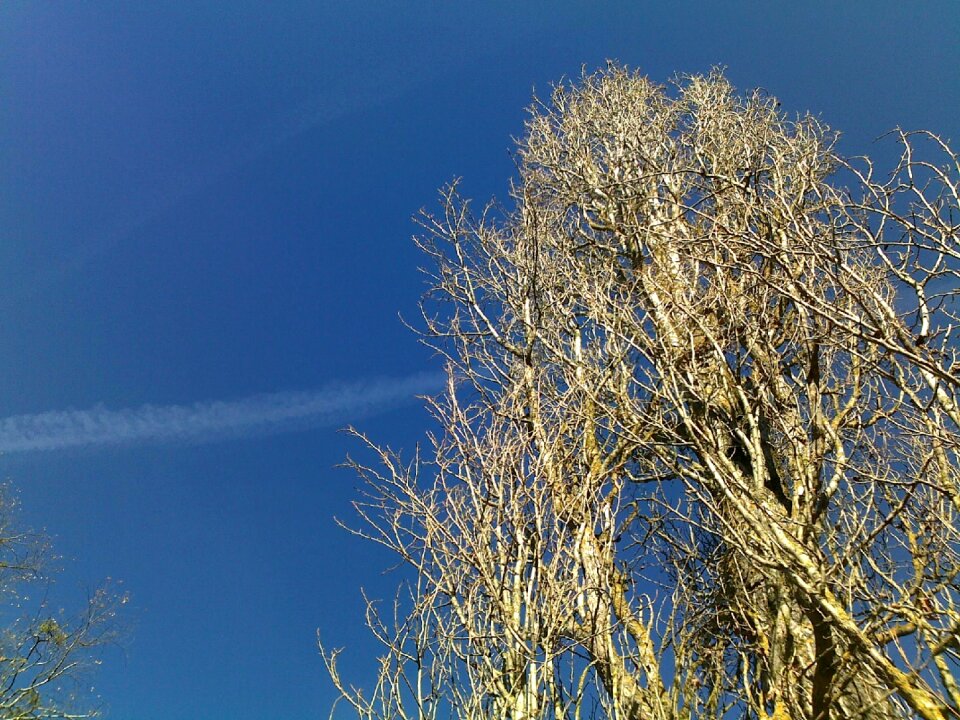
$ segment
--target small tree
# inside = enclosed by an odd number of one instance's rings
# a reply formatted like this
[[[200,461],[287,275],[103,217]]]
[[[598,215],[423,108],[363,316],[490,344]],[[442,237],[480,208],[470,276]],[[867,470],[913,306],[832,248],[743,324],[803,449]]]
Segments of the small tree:
[[[113,638],[116,627],[113,621],[117,604],[124,601],[104,589],[96,590],[79,616],[71,617],[51,610],[45,594],[50,584],[43,573],[47,552],[45,538],[18,529],[16,521],[16,502],[8,487],[1,487],[0,493],[0,610],[4,622],[0,630],[0,720],[30,720],[93,717],[97,711],[83,709],[88,687],[86,673],[96,661],[96,649]]]
[[[440,217],[424,216],[421,246],[433,262],[432,290],[424,300],[425,338],[448,360],[449,388],[431,404],[442,429],[425,461],[409,463],[371,445],[382,462],[374,468],[357,465],[370,490],[356,505],[367,526],[357,531],[399,554],[416,576],[388,623],[369,604],[369,625],[384,647],[377,683],[365,694],[342,681],[335,651],[323,653],[336,687],[361,718],[670,718],[924,718],[960,717],[960,611],[957,574],[960,569],[960,416],[955,325],[960,264],[960,162],[945,143],[931,133],[894,132],[903,154],[893,173],[879,178],[869,160],[838,157],[832,134],[813,116],[790,120],[765,93],[737,94],[721,73],[684,78],[671,90],[613,66],[556,89],[549,104],[535,104],[518,150],[519,174],[509,209],[489,205],[478,218],[450,187]]]

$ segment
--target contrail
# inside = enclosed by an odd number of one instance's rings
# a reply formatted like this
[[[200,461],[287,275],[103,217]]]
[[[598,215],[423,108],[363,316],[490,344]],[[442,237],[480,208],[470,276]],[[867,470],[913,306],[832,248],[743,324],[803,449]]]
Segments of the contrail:
[[[145,405],[135,408],[112,410],[100,405],[88,409],[52,411],[35,414],[11,416],[0,420],[0,453],[59,450],[67,448],[139,443],[175,442],[207,442],[220,439],[272,434],[297,429],[348,422],[409,403],[417,395],[439,391],[443,384],[443,375],[435,373],[423,373],[399,378],[384,378],[332,385],[313,391],[285,392],[254,395],[236,400],[199,402],[187,405]]]

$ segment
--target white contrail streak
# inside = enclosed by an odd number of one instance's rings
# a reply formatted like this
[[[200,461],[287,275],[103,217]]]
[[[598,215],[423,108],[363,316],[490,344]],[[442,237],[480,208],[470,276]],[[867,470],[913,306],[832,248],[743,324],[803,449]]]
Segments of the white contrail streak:
[[[199,402],[187,405],[147,406],[114,410],[99,405],[89,409],[52,411],[35,414],[11,416],[0,420],[0,453],[58,450],[68,448],[151,442],[206,442],[229,437],[264,435],[322,425],[345,423],[410,402],[416,395],[439,391],[443,383],[443,375],[423,373],[400,378],[386,378],[327,386],[319,390],[260,394],[236,400]]]

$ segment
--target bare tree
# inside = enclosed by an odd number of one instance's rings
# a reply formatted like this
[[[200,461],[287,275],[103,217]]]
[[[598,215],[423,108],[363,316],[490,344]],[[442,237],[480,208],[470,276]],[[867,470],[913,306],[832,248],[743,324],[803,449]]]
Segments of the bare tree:
[[[424,300],[425,338],[448,359],[449,388],[431,403],[442,430],[425,458],[407,462],[371,444],[381,464],[356,467],[369,483],[357,507],[366,524],[356,531],[396,552],[413,571],[388,620],[369,603],[369,625],[384,646],[376,684],[365,694],[342,681],[335,650],[323,655],[343,699],[363,718],[671,718],[879,719],[960,717],[960,613],[957,574],[960,569],[960,416],[955,326],[960,265],[959,158],[934,134],[895,133],[904,155],[892,174],[879,177],[869,161],[838,158],[832,133],[812,116],[789,119],[765,93],[738,94],[720,73],[684,78],[668,89],[616,66],[556,89],[549,103],[535,104],[518,150],[519,174],[509,209],[491,205],[477,217],[450,187],[440,217],[425,216],[421,246],[433,262],[432,290]]]
[[[0,720],[27,720],[87,718],[97,715],[96,708],[91,708],[88,673],[98,661],[97,648],[116,638],[115,611],[123,599],[105,587],[93,593],[84,609],[77,616],[68,616],[61,610],[53,610],[47,597],[49,578],[44,572],[49,563],[48,542],[41,536],[17,528],[15,497],[9,487],[0,487],[0,608],[4,623],[0,630]]]

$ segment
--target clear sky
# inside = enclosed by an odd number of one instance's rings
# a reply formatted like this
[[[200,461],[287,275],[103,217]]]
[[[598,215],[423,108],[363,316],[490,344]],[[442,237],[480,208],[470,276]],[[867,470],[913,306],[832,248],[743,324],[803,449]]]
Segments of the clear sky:
[[[873,139],[895,126],[935,129],[960,144],[960,5],[956,2],[471,2],[150,2],[5,2],[0,4],[0,446],[0,473],[19,489],[26,521],[53,534],[66,571],[52,593],[69,604],[110,576],[131,593],[129,641],[107,653],[96,683],[110,718],[325,718],[334,695],[315,648],[318,627],[329,644],[348,646],[347,667],[362,677],[369,646],[361,628],[360,585],[388,597],[387,558],[336,528],[333,517],[348,518],[356,480],[336,466],[355,445],[335,429],[354,422],[378,439],[410,449],[429,423],[411,396],[434,388],[439,365],[397,318],[413,317],[422,285],[410,218],[448,180],[463,175],[465,193],[483,200],[505,192],[512,169],[510,137],[519,135],[531,91],[614,58],[659,80],[724,64],[739,88],[765,87],[790,111],[812,111],[844,133],[843,152],[887,154]]]

